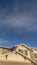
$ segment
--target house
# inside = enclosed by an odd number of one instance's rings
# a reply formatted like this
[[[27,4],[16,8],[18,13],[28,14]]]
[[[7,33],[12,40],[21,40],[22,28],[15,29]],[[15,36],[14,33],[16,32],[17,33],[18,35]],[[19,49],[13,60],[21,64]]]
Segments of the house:
[[[6,64],[7,65],[11,63],[11,65],[16,65],[14,64],[19,65],[37,65],[37,49],[32,48],[24,44],[19,44],[12,47],[13,48],[4,47],[0,47],[0,63],[4,65],[5,62]]]

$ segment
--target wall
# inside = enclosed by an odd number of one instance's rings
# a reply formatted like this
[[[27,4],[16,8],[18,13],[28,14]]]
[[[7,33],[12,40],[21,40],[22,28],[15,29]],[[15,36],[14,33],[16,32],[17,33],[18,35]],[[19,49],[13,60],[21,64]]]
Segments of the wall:
[[[21,62],[30,63],[32,62],[28,60],[17,53],[17,55],[14,51],[13,53],[10,53],[7,58],[7,60],[12,61]]]
[[[4,49],[3,47],[3,54],[9,53],[11,51],[8,49]]]

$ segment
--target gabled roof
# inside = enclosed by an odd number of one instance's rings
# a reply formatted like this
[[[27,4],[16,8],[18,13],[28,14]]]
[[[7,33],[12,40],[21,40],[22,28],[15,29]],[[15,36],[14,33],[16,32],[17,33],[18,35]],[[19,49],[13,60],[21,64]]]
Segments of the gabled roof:
[[[28,46],[27,45],[22,43],[22,44],[15,45],[14,47],[23,46],[32,51],[32,49]],[[12,46],[12,48],[13,48],[13,47]]]
[[[23,46],[32,51],[33,51],[33,49],[37,51],[37,48],[31,47],[30,47],[27,45],[23,43],[22,44],[18,44],[12,47],[14,47]]]
[[[31,47],[32,50],[36,50],[37,52],[37,48],[35,48]]]

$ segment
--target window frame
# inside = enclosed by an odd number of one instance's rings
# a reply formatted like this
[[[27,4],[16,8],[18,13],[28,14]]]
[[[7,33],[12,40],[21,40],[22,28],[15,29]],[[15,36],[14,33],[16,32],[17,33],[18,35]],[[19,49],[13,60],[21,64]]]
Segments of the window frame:
[[[23,51],[26,56],[28,56],[28,52],[29,51],[25,50]]]
[[[34,57],[37,58],[37,54],[35,52]]]
[[[17,50],[22,53],[24,55],[28,56],[28,51],[27,50],[19,49]]]

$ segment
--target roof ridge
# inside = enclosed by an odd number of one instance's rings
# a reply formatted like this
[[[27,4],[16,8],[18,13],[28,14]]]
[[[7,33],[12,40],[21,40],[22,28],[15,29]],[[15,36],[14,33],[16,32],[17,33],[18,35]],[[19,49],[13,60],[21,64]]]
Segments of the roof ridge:
[[[22,43],[23,44],[18,44],[13,47],[21,45],[23,45],[27,48],[32,51],[31,47],[27,46],[26,44]]]

